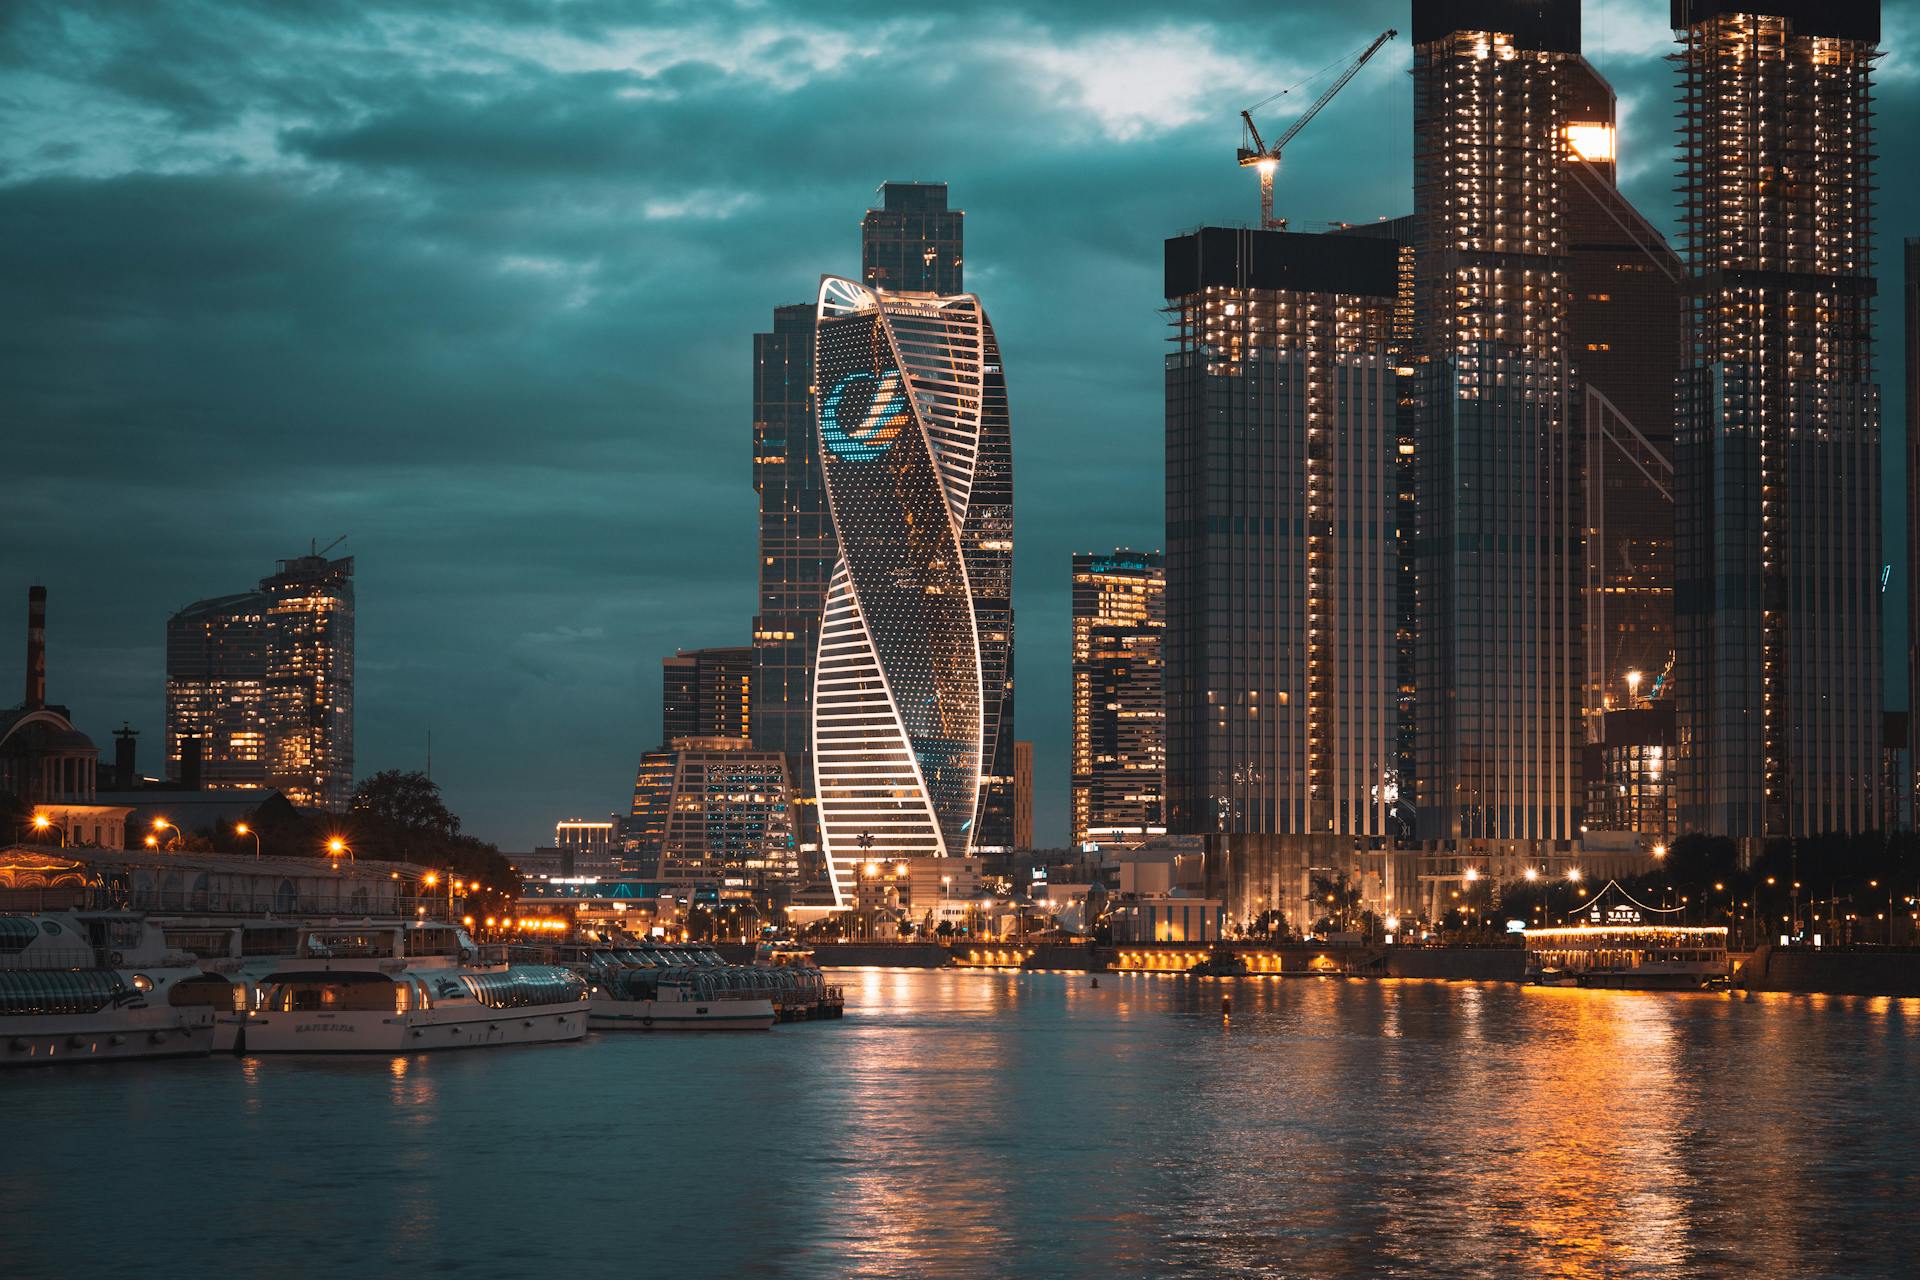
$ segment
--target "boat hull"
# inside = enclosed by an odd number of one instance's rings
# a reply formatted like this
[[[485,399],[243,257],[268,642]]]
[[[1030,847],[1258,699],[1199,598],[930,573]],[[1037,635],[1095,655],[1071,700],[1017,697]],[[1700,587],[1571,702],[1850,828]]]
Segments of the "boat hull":
[[[776,1010],[770,1000],[756,999],[674,1002],[670,1001],[621,1001],[597,997],[591,1002],[588,1018],[589,1026],[596,1031],[754,1031],[771,1029],[776,1019]]]
[[[207,1010],[167,1007],[74,1015],[35,1015],[0,1019],[0,1066],[48,1065],[180,1057],[207,1057],[215,1040],[214,1016]]]
[[[561,1042],[582,1039],[588,1027],[585,1007],[572,1002],[564,1007],[535,1007],[480,1011],[486,1016],[467,1016],[473,1011],[462,1009],[457,1017],[434,1017],[431,1010],[414,1015],[373,1011],[256,1011],[245,1023],[240,1051],[246,1054],[299,1053],[361,1053],[388,1054]]]

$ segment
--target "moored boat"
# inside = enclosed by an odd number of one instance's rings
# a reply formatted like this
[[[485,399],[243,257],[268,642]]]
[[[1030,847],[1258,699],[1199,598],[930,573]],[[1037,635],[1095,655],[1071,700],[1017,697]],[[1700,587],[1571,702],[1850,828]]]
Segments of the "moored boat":
[[[488,959],[462,928],[436,922],[303,926],[293,956],[260,981],[260,1006],[249,1013],[244,1032],[247,1053],[399,1053],[577,1040],[586,1033],[589,996],[586,982],[562,967]]]
[[[207,1055],[214,1039],[215,1011],[189,997],[185,985],[201,975],[191,956],[169,949],[160,930],[139,915],[122,912],[65,912],[0,917],[0,1064],[21,1065]]]

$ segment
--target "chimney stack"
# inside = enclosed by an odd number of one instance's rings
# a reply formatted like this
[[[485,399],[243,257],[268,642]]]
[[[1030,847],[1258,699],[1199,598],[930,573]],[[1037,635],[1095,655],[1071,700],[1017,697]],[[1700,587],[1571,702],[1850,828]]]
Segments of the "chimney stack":
[[[122,728],[114,733],[116,741],[115,760],[116,788],[120,790],[133,790],[136,786],[136,741],[139,731],[132,730],[130,724],[123,722]]]
[[[26,677],[24,710],[31,711],[42,709],[46,704],[46,657],[45,653],[46,587],[34,584],[29,589]]]

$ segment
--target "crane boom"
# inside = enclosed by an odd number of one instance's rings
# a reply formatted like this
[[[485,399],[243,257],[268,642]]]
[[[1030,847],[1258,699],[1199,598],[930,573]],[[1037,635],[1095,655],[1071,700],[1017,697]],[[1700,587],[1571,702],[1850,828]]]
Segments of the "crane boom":
[[[1273,178],[1284,148],[1365,65],[1384,44],[1398,35],[1397,30],[1389,28],[1376,37],[1316,99],[1306,110],[1270,147],[1264,144],[1249,110],[1240,112],[1252,146],[1239,148],[1238,163],[1244,167],[1256,167],[1259,171],[1261,187],[1261,225],[1263,229],[1285,228],[1285,220],[1273,216]]]
[[[1285,132],[1273,145],[1272,152],[1277,157],[1287,143],[1328,104],[1333,97],[1344,87],[1385,43],[1397,35],[1396,29],[1388,29],[1379,35],[1357,58],[1307,109]]]

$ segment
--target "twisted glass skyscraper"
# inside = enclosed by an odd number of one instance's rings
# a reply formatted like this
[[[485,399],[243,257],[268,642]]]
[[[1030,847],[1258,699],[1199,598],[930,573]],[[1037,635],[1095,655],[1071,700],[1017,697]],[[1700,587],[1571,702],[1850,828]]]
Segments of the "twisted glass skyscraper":
[[[995,746],[999,720],[982,693],[1005,679],[1006,637],[981,625],[971,578],[991,571],[1001,538],[993,535],[977,481],[986,461],[1004,452],[1008,438],[1005,395],[994,334],[974,296],[874,291],[850,280],[827,277],[820,288],[816,325],[815,392],[820,459],[839,548],[822,623],[813,702],[813,747],[822,840],[837,899],[848,896],[856,863],[868,858],[964,855],[973,843],[982,801],[981,773]]]

